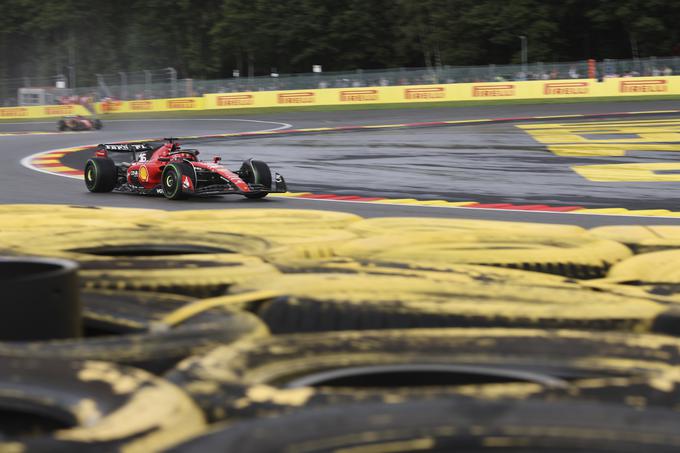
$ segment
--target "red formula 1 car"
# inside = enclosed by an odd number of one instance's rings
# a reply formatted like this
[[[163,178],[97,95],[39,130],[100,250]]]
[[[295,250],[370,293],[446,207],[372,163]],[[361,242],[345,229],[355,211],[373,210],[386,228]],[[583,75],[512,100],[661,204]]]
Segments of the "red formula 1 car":
[[[161,194],[169,199],[176,200],[192,195],[208,195],[241,194],[248,198],[264,198],[267,194],[286,192],[286,184],[283,177],[277,173],[272,173],[266,163],[251,159],[245,160],[238,171],[232,171],[220,164],[221,158],[216,156],[212,162],[198,160],[199,151],[195,149],[184,149],[173,139],[165,139],[166,143],[155,147],[145,143],[103,144],[98,146],[94,157],[88,160],[85,166],[84,177],[87,188],[92,192],[109,192],[114,191],[147,194]]]
[[[65,131],[69,130],[73,131],[94,130],[98,130],[102,128],[102,124],[101,120],[94,118],[87,118],[79,115],[77,116],[72,116],[64,117],[58,121],[58,131]]]

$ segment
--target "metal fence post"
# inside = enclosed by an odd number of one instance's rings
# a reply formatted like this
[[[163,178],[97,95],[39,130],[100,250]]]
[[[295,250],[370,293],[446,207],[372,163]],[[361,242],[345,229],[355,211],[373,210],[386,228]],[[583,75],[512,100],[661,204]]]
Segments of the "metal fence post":
[[[127,74],[123,71],[119,72],[121,83],[120,96],[121,100],[127,100],[129,97],[127,78]]]
[[[178,97],[177,82],[177,72],[174,68],[170,67],[167,67],[169,68],[165,68],[170,72],[171,97],[174,98]]]
[[[145,78],[145,95],[144,97],[148,99],[153,97],[151,90],[152,76],[151,71],[147,70],[144,70]]]

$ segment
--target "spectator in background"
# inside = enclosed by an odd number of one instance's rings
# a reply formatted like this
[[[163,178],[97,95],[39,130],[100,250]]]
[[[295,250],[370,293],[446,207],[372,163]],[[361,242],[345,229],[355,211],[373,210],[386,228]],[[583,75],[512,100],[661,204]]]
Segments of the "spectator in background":
[[[577,69],[573,66],[571,66],[568,72],[570,78],[575,79],[581,78],[580,77],[580,75]]]
[[[663,75],[666,76],[671,76],[673,74],[673,70],[668,66],[666,66],[663,71]]]

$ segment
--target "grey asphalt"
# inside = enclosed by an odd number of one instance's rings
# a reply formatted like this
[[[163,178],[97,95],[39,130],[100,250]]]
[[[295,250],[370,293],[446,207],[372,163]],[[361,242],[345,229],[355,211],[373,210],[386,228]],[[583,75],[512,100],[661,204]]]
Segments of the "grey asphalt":
[[[399,198],[440,199],[494,203],[577,205],[592,207],[622,206],[633,209],[674,208],[680,200],[673,192],[680,189],[679,183],[629,184],[591,183],[576,175],[569,167],[574,164],[603,163],[592,158],[566,158],[554,156],[511,123],[491,125],[292,136],[241,140],[204,141],[198,145],[204,155],[221,154],[229,165],[238,167],[240,160],[249,157],[261,158],[287,177],[291,190]],[[158,198],[119,194],[89,194],[80,181],[36,172],[20,166],[20,159],[37,152],[78,145],[167,136],[198,135],[259,130],[280,127],[283,122],[297,128],[546,115],[676,109],[677,101],[559,104],[417,109],[278,113],[265,115],[207,119],[105,121],[104,130],[74,134],[0,136],[0,203],[49,203],[179,209],[280,208],[325,209],[353,212],[365,217],[384,216],[422,216],[489,219],[579,224],[585,226],[608,224],[680,224],[680,219],[567,214],[366,204],[274,198],[254,202],[236,196],[173,202]],[[21,124],[0,123],[0,133],[14,131],[53,131],[56,123],[33,122]],[[659,153],[651,157],[661,161],[673,153]]]

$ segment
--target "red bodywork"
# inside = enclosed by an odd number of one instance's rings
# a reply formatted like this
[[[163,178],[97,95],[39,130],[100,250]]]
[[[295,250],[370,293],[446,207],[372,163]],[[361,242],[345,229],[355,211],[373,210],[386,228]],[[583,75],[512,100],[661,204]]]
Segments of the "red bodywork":
[[[136,185],[140,185],[146,189],[153,189],[161,184],[161,178],[163,170],[168,163],[175,162],[185,162],[190,163],[193,167],[207,169],[227,179],[235,185],[240,190],[244,192],[251,192],[249,186],[239,176],[223,166],[216,163],[199,162],[193,154],[177,152],[181,150],[179,145],[175,143],[167,143],[152,152],[151,156],[143,160],[133,163],[127,170],[128,183]],[[182,181],[184,191],[193,191],[192,183],[189,177]],[[137,181],[133,180],[135,173],[137,176]]]
[[[151,190],[158,188],[161,184],[161,179],[164,168],[171,162],[186,162],[196,169],[204,169],[223,177],[232,183],[238,191],[246,193],[253,191],[250,187],[241,177],[224,166],[217,163],[218,159],[214,162],[199,161],[195,155],[188,152],[182,152],[180,145],[176,143],[167,143],[152,151],[147,151],[140,154],[137,161],[133,162],[127,169],[127,183],[134,186],[140,186],[144,189]],[[184,192],[194,192],[193,183],[190,178],[184,177],[182,181],[182,188]],[[108,157],[108,152],[104,149],[100,149],[94,154],[99,157]]]

